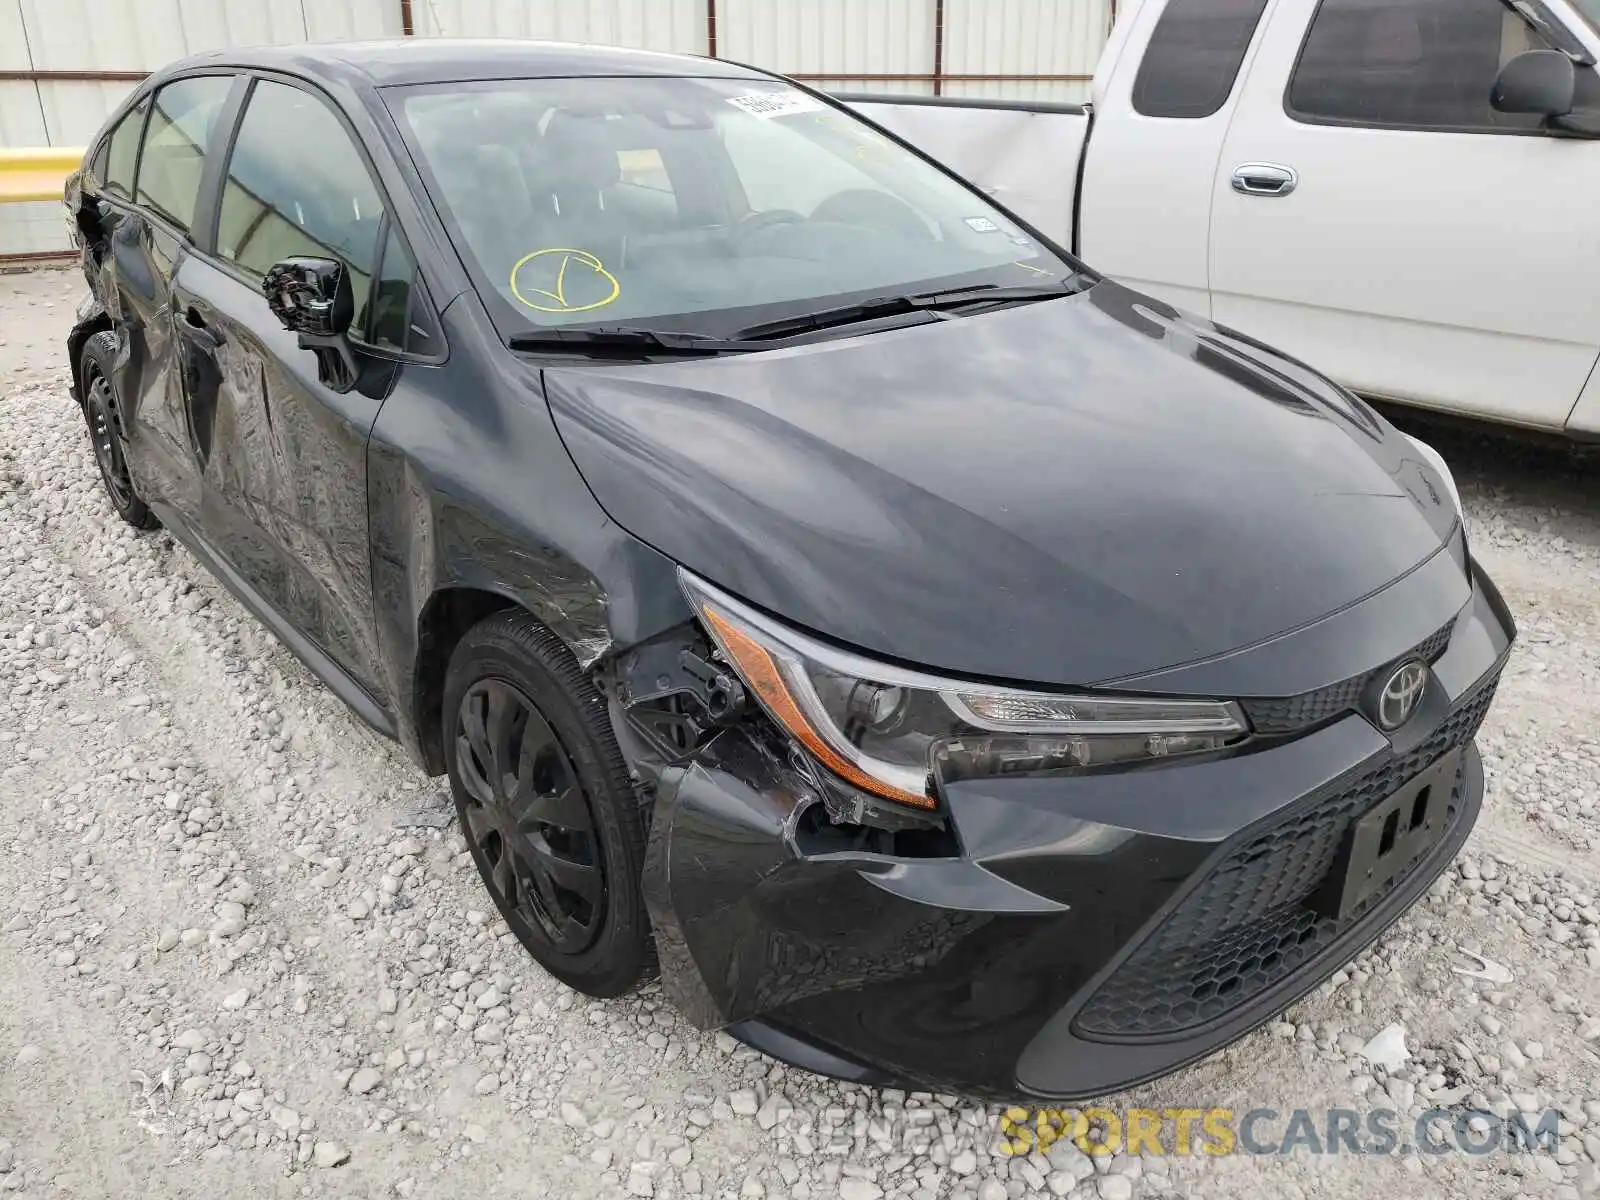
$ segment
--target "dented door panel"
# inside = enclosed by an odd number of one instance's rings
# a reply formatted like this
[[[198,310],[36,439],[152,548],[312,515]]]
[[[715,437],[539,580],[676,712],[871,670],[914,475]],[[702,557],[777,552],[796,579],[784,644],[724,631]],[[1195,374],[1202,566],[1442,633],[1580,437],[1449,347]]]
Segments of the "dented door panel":
[[[199,512],[200,496],[185,448],[182,381],[179,376],[172,306],[172,283],[188,252],[182,240],[137,212],[105,205],[102,219],[109,251],[104,286],[112,301],[108,308],[121,345],[113,384],[121,406],[124,434],[131,451],[126,457],[136,484],[144,497],[165,503],[190,520]]]
[[[399,368],[392,361],[368,358],[357,388],[341,395],[319,380],[316,357],[276,322],[259,290],[202,259],[184,265],[175,294],[185,315],[199,318],[184,330],[190,452],[205,493],[202,533],[261,595],[374,697],[382,699],[369,561],[365,457],[367,436]]]

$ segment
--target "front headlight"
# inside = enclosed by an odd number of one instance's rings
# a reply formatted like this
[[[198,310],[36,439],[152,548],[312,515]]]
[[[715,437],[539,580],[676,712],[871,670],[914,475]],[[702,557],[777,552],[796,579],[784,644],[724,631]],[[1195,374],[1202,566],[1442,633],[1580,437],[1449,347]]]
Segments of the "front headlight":
[[[916,808],[933,809],[932,776],[947,780],[1134,762],[1219,748],[1246,735],[1247,726],[1239,707],[1231,702],[1110,695],[1061,694],[995,687],[938,677],[883,664],[831,647],[791,630],[680,569],[682,587],[716,645],[769,715],[826,768],[860,789]]]

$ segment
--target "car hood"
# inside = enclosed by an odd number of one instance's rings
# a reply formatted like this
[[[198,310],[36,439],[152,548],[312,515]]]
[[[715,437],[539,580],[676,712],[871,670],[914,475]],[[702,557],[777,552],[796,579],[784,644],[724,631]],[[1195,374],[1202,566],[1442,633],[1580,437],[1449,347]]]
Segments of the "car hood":
[[[1100,683],[1235,651],[1305,625],[1379,591],[1433,554],[1457,523],[1443,481],[1400,433],[1303,366],[1110,282],[1073,297],[768,352],[680,362],[545,370],[545,391],[563,440],[602,508],[623,528],[707,580],[813,632],[880,656],[963,675],[1048,684]]]

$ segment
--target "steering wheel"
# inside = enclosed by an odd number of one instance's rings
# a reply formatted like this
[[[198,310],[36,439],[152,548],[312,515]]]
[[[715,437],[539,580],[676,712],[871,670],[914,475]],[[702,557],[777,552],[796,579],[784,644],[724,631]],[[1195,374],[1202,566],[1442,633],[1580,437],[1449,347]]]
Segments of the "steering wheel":
[[[804,215],[792,209],[772,209],[747,213],[735,224],[733,232],[736,243],[741,245],[752,236],[766,229],[786,224],[803,223],[806,219]]]
[[[841,190],[824,200],[812,211],[811,219],[877,228],[897,233],[908,240],[926,242],[935,240],[927,224],[910,205],[898,197],[883,191],[862,188]]]

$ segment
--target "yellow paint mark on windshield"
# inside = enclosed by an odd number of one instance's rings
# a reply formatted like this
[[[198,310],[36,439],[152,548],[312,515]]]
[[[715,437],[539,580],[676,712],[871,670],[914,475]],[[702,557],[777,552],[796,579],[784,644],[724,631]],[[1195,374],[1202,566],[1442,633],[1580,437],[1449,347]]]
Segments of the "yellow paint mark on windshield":
[[[611,304],[620,294],[620,283],[595,255],[585,250],[569,248],[544,248],[533,252],[518,260],[511,270],[510,285],[513,295],[525,306],[540,312],[571,313],[593,310]],[[519,279],[530,268],[534,279],[527,281],[526,294]],[[549,285],[544,287],[534,286],[534,281]]]
[[[1027,271],[1040,275],[1050,275],[1051,272],[1034,267],[1024,262],[1016,261],[1013,264]]]

